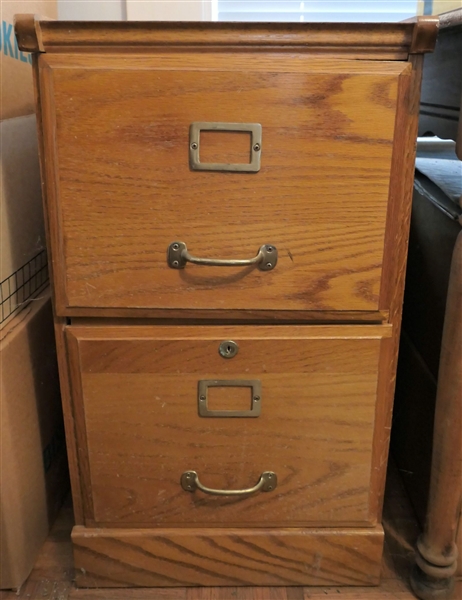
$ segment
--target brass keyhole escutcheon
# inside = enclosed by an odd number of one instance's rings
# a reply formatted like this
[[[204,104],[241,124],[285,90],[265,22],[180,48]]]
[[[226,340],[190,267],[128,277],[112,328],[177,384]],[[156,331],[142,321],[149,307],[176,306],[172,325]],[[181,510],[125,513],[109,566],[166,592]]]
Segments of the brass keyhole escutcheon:
[[[239,347],[238,346],[234,341],[229,340],[227,341],[223,341],[219,346],[219,354],[224,358],[233,358],[238,352]]]

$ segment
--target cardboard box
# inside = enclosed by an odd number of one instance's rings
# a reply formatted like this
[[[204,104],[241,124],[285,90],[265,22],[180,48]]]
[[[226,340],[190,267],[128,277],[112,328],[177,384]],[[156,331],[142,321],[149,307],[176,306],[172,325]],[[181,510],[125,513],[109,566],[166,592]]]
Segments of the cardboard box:
[[[41,546],[69,488],[64,436],[55,349],[50,295],[48,289],[45,294],[29,303],[27,307],[19,312],[0,333],[0,589],[19,587],[29,575]]]
[[[35,114],[7,120],[0,123],[0,133],[3,150],[0,159],[0,233],[1,245],[0,268],[0,281],[2,281],[21,267],[45,247],[45,237],[41,193],[41,182],[39,168]]]
[[[0,67],[1,71],[0,135],[1,145],[0,168],[0,414],[0,589],[19,588],[29,575],[41,546],[69,488],[67,462],[55,350],[53,321],[49,291],[31,300],[26,299],[47,282],[45,241],[35,115],[31,60],[30,56],[19,51],[13,32],[13,18],[15,13],[38,13],[50,17],[56,17],[56,0],[27,1],[0,0]]]
[[[1,46],[0,55],[1,88],[0,95],[0,120],[34,113],[34,95],[30,54],[19,51],[14,34],[14,14],[31,13],[51,18],[56,18],[57,14],[56,0],[0,0],[1,13],[0,42]]]
[[[41,185],[39,167],[35,115],[30,115],[0,122],[0,133],[3,151],[0,157],[0,296],[2,303],[0,313],[0,330],[4,327],[7,319],[35,290],[39,290],[48,279],[47,258],[45,247],[45,237],[41,195]],[[8,303],[2,302],[8,298]]]

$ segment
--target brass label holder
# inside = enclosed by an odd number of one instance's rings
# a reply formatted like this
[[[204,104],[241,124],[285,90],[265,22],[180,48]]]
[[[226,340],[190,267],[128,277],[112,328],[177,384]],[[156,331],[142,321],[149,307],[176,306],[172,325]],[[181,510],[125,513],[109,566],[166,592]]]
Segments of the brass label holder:
[[[261,410],[261,380],[242,380],[200,380],[198,383],[198,412],[201,417],[219,417],[223,418],[238,417],[256,417],[260,416]],[[251,388],[251,408],[248,410],[210,410],[208,407],[208,389],[211,387],[246,387]]]
[[[257,123],[234,123],[212,122],[194,122],[190,125],[189,138],[189,159],[191,169],[197,171],[217,171],[240,172],[258,172],[260,169],[260,162],[262,143],[262,126]],[[219,131],[250,132],[251,136],[250,163],[200,163],[200,135],[201,131]]]

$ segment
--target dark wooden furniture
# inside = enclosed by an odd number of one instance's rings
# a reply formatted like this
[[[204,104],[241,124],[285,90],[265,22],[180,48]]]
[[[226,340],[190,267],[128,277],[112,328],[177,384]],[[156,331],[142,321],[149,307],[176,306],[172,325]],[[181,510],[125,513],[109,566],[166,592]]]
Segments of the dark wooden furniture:
[[[462,182],[455,177],[451,186],[445,179],[441,161],[435,153],[432,167],[424,172],[430,179],[417,172],[411,226],[411,233],[403,325],[404,331],[400,352],[393,448],[424,530],[416,549],[416,566],[412,575],[412,586],[419,598],[426,600],[454,597],[454,577],[458,569],[456,536],[460,515],[462,492],[462,321],[462,239],[461,235],[462,213]],[[434,54],[426,60],[423,77],[419,129],[421,135],[432,134],[457,141],[456,150],[461,160],[462,40],[462,9],[441,15],[439,34]],[[460,164],[456,160],[451,171],[460,172]]]
[[[455,542],[460,515],[462,495],[462,288],[462,231],[456,241],[452,260],[447,299],[439,368],[434,427],[432,464],[429,499],[424,531],[417,544],[416,565],[411,579],[414,591],[422,600],[452,597],[455,583],[453,578],[457,568],[458,549]]]

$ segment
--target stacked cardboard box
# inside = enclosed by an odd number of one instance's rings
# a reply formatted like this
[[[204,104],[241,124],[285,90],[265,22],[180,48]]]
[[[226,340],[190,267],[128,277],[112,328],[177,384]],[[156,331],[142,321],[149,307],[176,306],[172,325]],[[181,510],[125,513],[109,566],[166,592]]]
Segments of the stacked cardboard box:
[[[31,62],[31,56],[19,51],[14,34],[13,22],[15,13],[38,13],[51,18],[56,18],[56,0],[23,1],[0,0],[0,71],[1,75],[0,98],[0,315],[0,589],[18,588],[28,576],[68,487],[66,459],[54,341],[50,298],[47,289],[47,270],[35,117]]]
[[[60,403],[59,384],[54,343],[53,324],[49,291],[45,291],[16,314],[0,332],[0,353],[1,367],[0,392],[0,588],[19,588],[31,571],[38,553],[67,492],[68,486],[67,461]]]

